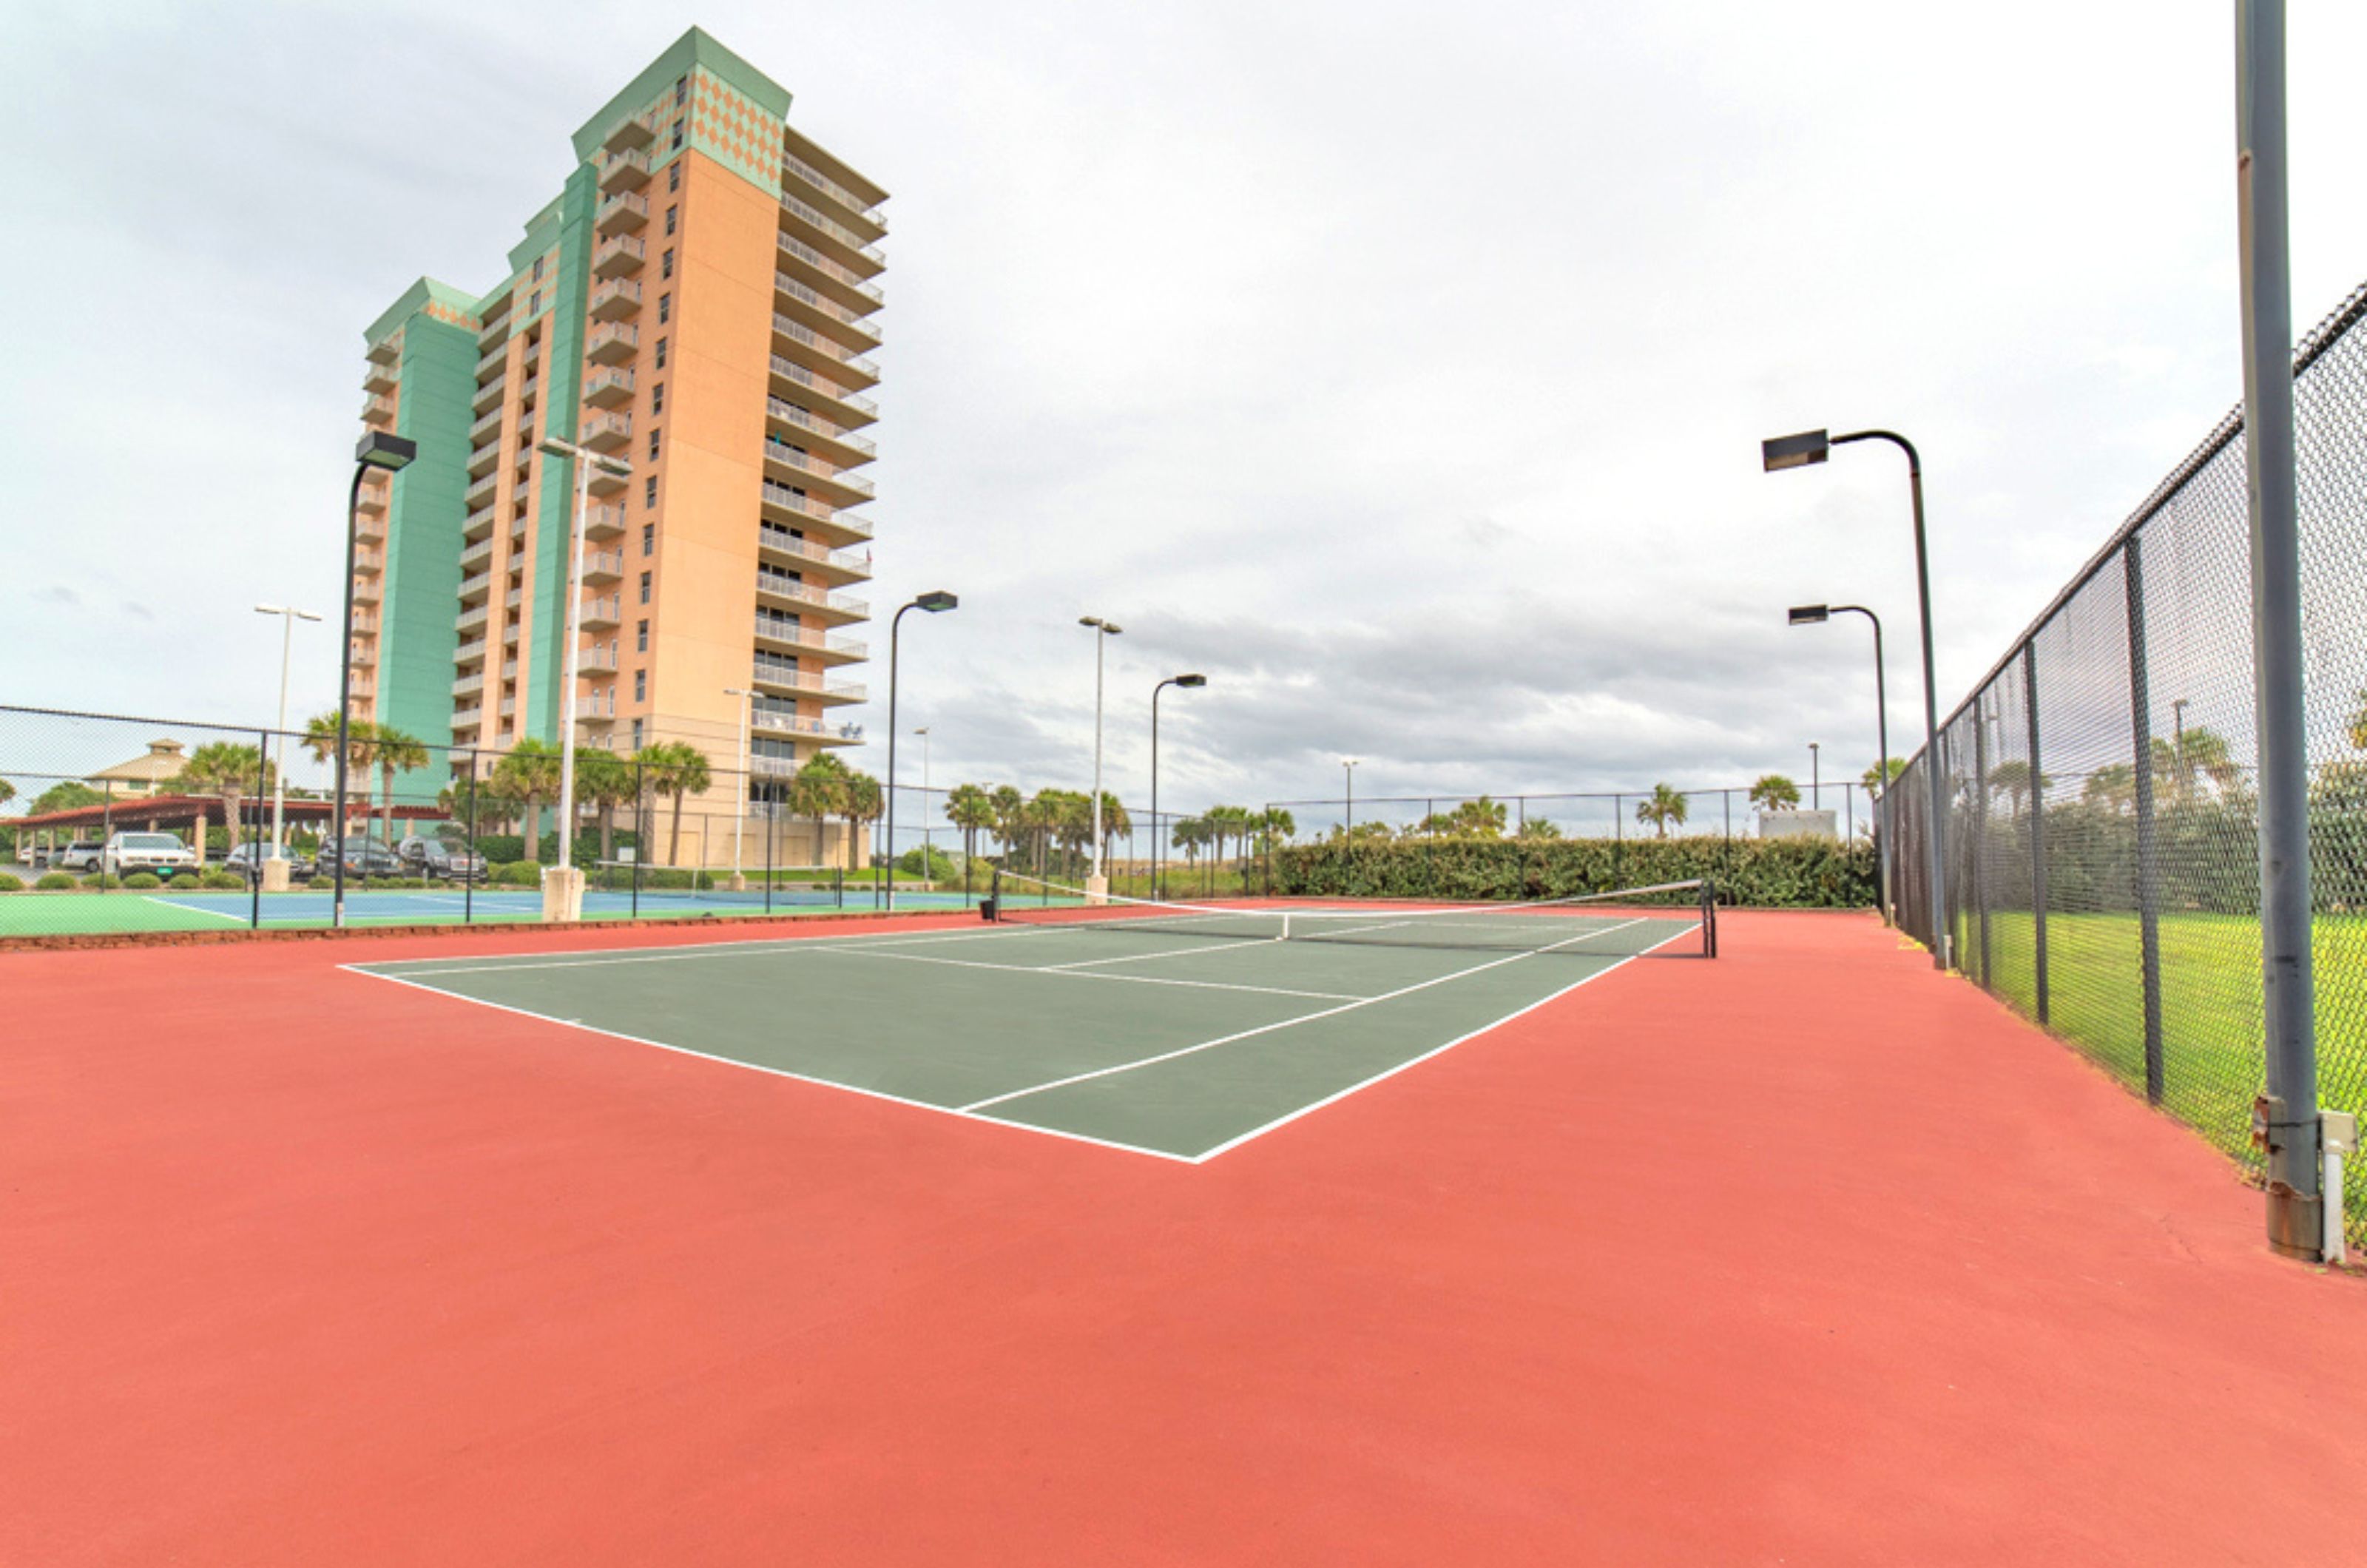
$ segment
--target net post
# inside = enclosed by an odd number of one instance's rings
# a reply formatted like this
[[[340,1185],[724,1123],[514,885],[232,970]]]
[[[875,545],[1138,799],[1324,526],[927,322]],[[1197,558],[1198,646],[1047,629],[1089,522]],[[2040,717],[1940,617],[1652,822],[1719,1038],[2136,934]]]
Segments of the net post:
[[[988,904],[992,913],[992,918],[1000,922],[1002,912],[1002,869],[999,866],[992,868],[988,896]]]
[[[2159,1104],[2165,1093],[2162,1000],[2158,918],[2158,876],[2149,704],[2149,685],[2141,539],[2133,534],[2124,547],[2134,762],[2133,787],[2136,843],[2135,898],[2138,908],[2141,948],[2141,984],[2146,1090],[2149,1103]]]
[[[1705,877],[1702,879],[1700,892],[1700,908],[1704,931],[1704,956],[1710,958],[1717,957],[1717,939],[1716,886],[1713,878]]]

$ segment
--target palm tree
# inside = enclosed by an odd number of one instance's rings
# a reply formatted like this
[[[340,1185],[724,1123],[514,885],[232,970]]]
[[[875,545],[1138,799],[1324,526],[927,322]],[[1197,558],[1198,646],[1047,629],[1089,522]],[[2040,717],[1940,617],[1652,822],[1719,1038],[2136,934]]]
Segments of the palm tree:
[[[239,844],[239,805],[249,784],[255,782],[263,771],[263,761],[257,747],[217,740],[198,747],[186,761],[176,786],[190,794],[214,796],[222,802],[229,849],[235,851]],[[203,821],[199,821],[196,846],[202,859],[204,849]]]
[[[1796,784],[1785,775],[1772,773],[1760,778],[1750,789],[1749,797],[1750,804],[1761,812],[1796,807],[1802,798]]]
[[[1101,818],[1102,825],[1101,861],[1105,870],[1111,856],[1111,842],[1116,836],[1130,833],[1132,826],[1129,814],[1113,793],[1104,791],[1101,799]]]
[[[681,820],[687,794],[703,794],[712,785],[712,771],[706,754],[685,742],[666,742],[646,747],[634,756],[649,786],[656,793],[672,795],[673,807],[666,865],[678,865]]]
[[[2011,814],[2021,816],[2033,795],[2031,770],[2027,761],[2019,758],[2001,761],[1988,770],[1989,789],[2005,795]],[[2052,776],[2041,773],[2037,777],[2036,796],[2041,800],[2055,782]]]
[[[1903,773],[1907,765],[1904,759],[1893,757],[1867,769],[1861,780],[1872,797],[1877,798],[1887,787],[1889,784]]]
[[[1449,819],[1449,830],[1458,836],[1483,839],[1501,839],[1507,818],[1508,807],[1485,795],[1459,804]]]
[[[2124,814],[2135,807],[2135,768],[2131,764],[2114,763],[2097,769],[2087,777],[2082,787],[2082,799],[2085,803],[2116,814]]]
[[[639,797],[639,781],[635,770],[625,759],[607,750],[590,748],[577,751],[575,780],[577,799],[597,809],[600,835],[599,859],[606,862],[614,860],[615,809]]]
[[[396,773],[426,766],[429,760],[428,749],[421,739],[394,727],[382,725],[374,727],[374,760],[381,776],[380,834],[391,845],[394,840],[391,814],[394,804]]]
[[[1689,804],[1685,795],[1664,782],[1654,784],[1651,795],[1637,805],[1634,817],[1639,823],[1653,826],[1659,838],[1666,839],[1670,823],[1682,825],[1689,816]]]
[[[526,863],[538,863],[542,801],[555,795],[560,790],[560,752],[538,738],[528,737],[518,741],[494,766],[489,781],[490,794],[523,804],[522,858]]]
[[[846,779],[840,807],[848,823],[850,845],[855,840],[855,829],[878,820],[884,814],[885,797],[879,781],[869,773],[851,770]]]
[[[375,756],[374,739],[377,727],[367,721],[352,720],[348,722],[345,764],[350,783],[357,774],[360,785],[359,816],[366,821],[369,814],[369,770]],[[338,713],[334,709],[308,719],[302,743],[316,761],[334,766],[337,747]],[[335,825],[332,832],[340,839],[350,835],[351,819]]]
[[[1228,843],[1245,844],[1253,818],[1246,807],[1236,806],[1216,806],[1206,811],[1205,818],[1211,830],[1214,846],[1213,858],[1220,863],[1224,859]]]
[[[993,819],[991,829],[1005,859],[1020,850],[1026,832],[1025,816],[1026,799],[1015,786],[1006,784],[994,787],[989,796]]]
[[[1295,818],[1289,809],[1271,806],[1257,818],[1254,825],[1261,838],[1263,850],[1269,851],[1277,844],[1287,842],[1296,833]]]
[[[802,764],[789,784],[787,804],[792,816],[811,818],[816,825],[816,855],[819,862],[829,859],[823,847],[828,818],[841,811],[850,773],[842,760],[832,752],[819,751]]]
[[[1562,836],[1558,827],[1547,818],[1525,818],[1521,827],[1518,837],[1523,840],[1558,840]]]
[[[946,818],[961,831],[966,865],[976,858],[979,833],[995,827],[997,819],[993,801],[985,788],[976,784],[961,784],[949,792],[944,808]]]
[[[1183,851],[1186,856],[1187,867],[1196,866],[1199,852],[1211,841],[1212,829],[1205,817],[1178,818],[1174,821],[1171,840],[1171,847]]]

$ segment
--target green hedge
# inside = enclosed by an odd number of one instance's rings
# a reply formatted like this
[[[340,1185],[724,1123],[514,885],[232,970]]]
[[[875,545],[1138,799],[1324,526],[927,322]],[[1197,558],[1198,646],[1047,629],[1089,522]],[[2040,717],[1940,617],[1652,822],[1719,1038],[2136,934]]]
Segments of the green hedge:
[[[36,880],[35,886],[37,890],[51,891],[73,890],[81,885],[73,874],[61,871],[52,871],[44,874]]]
[[[21,879],[12,874],[0,874],[0,893],[10,893],[22,891],[25,885]]]
[[[1721,904],[1786,908],[1873,908],[1876,902],[1877,862],[1873,847],[1815,838],[1730,840],[1704,836],[1619,841],[1596,839],[1546,840],[1447,839],[1388,841],[1328,840],[1281,847],[1273,853],[1274,891],[1289,896],[1373,897],[1443,899],[1535,899],[1706,877],[1716,882]]]
[[[121,886],[126,889],[144,890],[159,888],[164,886],[163,880],[153,873],[137,872],[122,877]]]
[[[246,886],[245,879],[237,874],[220,870],[209,870],[199,877],[199,885],[205,888],[220,890],[243,890]]]
[[[539,885],[543,868],[532,863],[513,862],[491,865],[490,879],[493,883],[503,886],[532,887]]]

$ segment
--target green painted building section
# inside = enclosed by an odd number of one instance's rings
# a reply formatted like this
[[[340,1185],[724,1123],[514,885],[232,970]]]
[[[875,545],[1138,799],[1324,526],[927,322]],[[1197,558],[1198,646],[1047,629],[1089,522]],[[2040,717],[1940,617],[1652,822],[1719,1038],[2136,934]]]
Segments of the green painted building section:
[[[383,585],[377,720],[434,745],[449,743],[461,530],[477,348],[474,329],[422,315],[415,316],[403,327],[396,431],[419,444],[418,458],[393,478]]]
[[[670,46],[575,132],[572,141],[578,163],[590,162],[617,123],[644,110],[663,94],[669,94],[677,81],[700,68],[747,97],[777,119],[786,119],[792,99],[788,90],[695,26]]]
[[[555,280],[546,268],[545,287],[551,292],[547,386],[541,403],[543,425],[537,435],[574,440],[581,427],[581,395],[595,213],[598,197],[595,171],[589,165],[580,165],[568,181],[558,206],[559,260]],[[538,528],[528,587],[535,602],[530,628],[534,644],[529,680],[521,694],[521,733],[558,743],[564,637],[568,618],[565,589],[574,495],[573,462],[548,458],[541,468]]]

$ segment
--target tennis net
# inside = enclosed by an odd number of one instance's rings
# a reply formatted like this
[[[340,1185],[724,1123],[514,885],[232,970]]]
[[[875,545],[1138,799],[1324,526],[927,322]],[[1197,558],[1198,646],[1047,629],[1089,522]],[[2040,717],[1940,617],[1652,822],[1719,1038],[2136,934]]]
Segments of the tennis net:
[[[1626,956],[1658,952],[1715,957],[1716,953],[1715,889],[1705,878],[1533,901],[1430,905],[1383,899],[1243,900],[1233,903],[1185,904],[1108,895],[1095,899],[1083,889],[1000,870],[994,881],[991,917],[1001,923],[1227,942],[1277,941]]]

